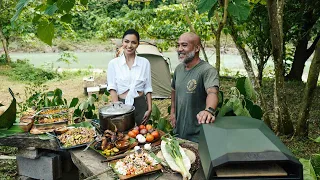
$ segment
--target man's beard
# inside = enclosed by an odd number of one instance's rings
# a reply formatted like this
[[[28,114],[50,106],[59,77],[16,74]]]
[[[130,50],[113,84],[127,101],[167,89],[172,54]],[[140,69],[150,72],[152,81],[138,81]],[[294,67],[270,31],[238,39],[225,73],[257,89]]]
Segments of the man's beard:
[[[187,56],[183,59],[179,58],[179,61],[185,64],[187,64],[191,62],[194,58],[195,56],[195,52],[193,51],[191,52],[185,55]],[[179,57],[181,53],[178,53]]]

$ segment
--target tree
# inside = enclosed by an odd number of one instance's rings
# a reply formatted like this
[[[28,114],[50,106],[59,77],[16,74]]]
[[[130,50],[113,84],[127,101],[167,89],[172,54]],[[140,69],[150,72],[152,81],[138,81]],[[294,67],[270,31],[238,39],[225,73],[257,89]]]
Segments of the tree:
[[[308,125],[307,120],[309,117],[309,113],[311,104],[313,99],[315,88],[316,88],[319,76],[320,68],[320,40],[318,40],[317,45],[315,49],[315,54],[312,61],[309,72],[307,83],[304,91],[304,95],[303,97],[304,101],[301,105],[300,111],[299,113],[298,122],[297,126],[296,133],[299,136],[303,136],[307,137],[308,135]]]
[[[10,21],[11,16],[12,18],[13,12],[15,2],[10,0],[2,0],[4,1],[0,1],[0,11],[1,9],[0,18],[0,37],[5,55],[6,59],[6,63],[10,63],[11,61],[9,53],[9,46],[10,28],[11,30]]]
[[[295,48],[293,60],[291,68],[289,74],[287,74],[286,79],[290,80],[294,80],[301,81],[302,76],[305,63],[314,51],[316,44],[320,38],[320,28],[318,20],[320,19],[320,1],[296,1],[292,2],[290,0],[285,4],[284,25],[284,29],[286,33],[284,35],[285,43],[292,43]],[[313,42],[309,47],[308,43],[309,44],[313,37]]]
[[[274,63],[275,72],[274,95],[275,93],[274,100],[275,117],[277,121],[277,132],[285,134],[292,134],[294,131],[292,122],[288,111],[286,99],[286,95],[284,87],[284,81],[283,50],[283,14],[284,0],[267,0],[267,6],[270,25],[270,32],[272,48],[272,55]]]
[[[254,73],[250,58],[249,57],[244,47],[245,47],[243,38],[241,38],[239,34],[241,34],[236,28],[236,26],[232,19],[233,18],[229,18],[228,23],[228,27],[230,31],[230,35],[231,35],[236,46],[241,56],[243,63],[248,75],[251,82],[256,92],[257,92],[260,103],[261,106],[264,111],[263,118],[264,122],[268,125],[271,130],[272,128],[271,123],[268,111],[267,110],[267,106],[264,98],[262,92],[261,87]]]
[[[243,38],[240,39],[250,48],[252,53],[252,57],[258,69],[258,73],[257,78],[259,82],[260,86],[262,85],[263,71],[267,62],[271,55],[271,48],[272,50],[270,39],[270,29],[267,9],[265,4],[261,2],[257,3],[258,4],[253,4],[253,8],[252,8],[249,16],[245,23],[243,23],[242,32]]]

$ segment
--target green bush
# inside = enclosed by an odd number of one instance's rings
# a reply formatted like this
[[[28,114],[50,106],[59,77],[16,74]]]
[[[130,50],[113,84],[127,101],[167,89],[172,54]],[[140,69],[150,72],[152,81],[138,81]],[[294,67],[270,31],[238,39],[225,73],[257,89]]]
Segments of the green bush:
[[[9,65],[13,68],[8,72],[7,73],[10,77],[11,78],[15,80],[31,82],[38,82],[42,83],[55,78],[58,77],[58,74],[51,70],[43,70],[39,68],[37,68],[30,64],[28,60],[17,60],[17,62],[12,63]]]

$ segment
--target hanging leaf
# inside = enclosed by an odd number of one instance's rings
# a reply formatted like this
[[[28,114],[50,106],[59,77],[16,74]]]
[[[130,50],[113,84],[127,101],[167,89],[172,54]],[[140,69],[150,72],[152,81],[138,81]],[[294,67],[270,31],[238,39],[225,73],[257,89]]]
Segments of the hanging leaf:
[[[82,110],[86,110],[88,107],[89,103],[86,101],[82,102],[79,106],[79,109]]]
[[[69,108],[75,107],[78,103],[79,102],[79,98],[73,98],[70,104]]]
[[[45,94],[49,97],[53,97],[54,95],[54,91],[50,91]]]
[[[251,116],[252,117],[258,119],[260,119],[261,120],[263,116],[263,112],[260,106],[256,105],[253,105],[252,109],[249,111]]]
[[[302,163],[303,167],[303,174],[304,180],[317,180],[317,178],[314,170],[310,160],[307,160],[302,158],[298,160]]]
[[[249,112],[246,108],[244,108],[240,99],[235,99],[235,101],[233,103],[233,112],[238,116],[244,116],[251,117],[250,113]]]
[[[227,113],[233,110],[233,102],[227,99],[226,98],[226,103],[223,105],[222,106],[219,111],[218,116],[219,117],[225,116]]]
[[[228,13],[237,20],[242,21],[246,20],[248,17],[250,13],[250,6],[247,0],[234,0],[230,2],[229,1],[228,8]]]
[[[61,19],[62,22],[71,23],[72,21],[72,15],[70,14],[66,14],[62,16]]]
[[[57,2],[57,6],[58,8],[67,12],[68,12],[72,9],[75,4],[75,0],[58,0]]]
[[[314,140],[315,142],[320,143],[320,136]]]
[[[200,14],[208,11],[212,9],[211,8],[217,3],[217,0],[200,0],[199,4],[198,5],[198,11]]]
[[[311,164],[312,164],[316,175],[320,176],[320,154],[313,154],[311,157]]]
[[[85,6],[88,4],[88,0],[80,0],[80,3]]]
[[[91,105],[92,106],[96,100],[96,99],[93,95],[89,97],[88,100],[89,105]]]
[[[58,88],[54,90],[54,96],[61,98],[62,98],[62,94],[63,94],[61,89]]]
[[[34,24],[36,24],[40,21],[39,20],[42,16],[39,14],[35,14],[32,20],[33,25]]]
[[[249,78],[243,77],[237,79],[236,87],[242,95],[243,95],[248,99],[255,101],[256,101],[257,98],[256,93]]]
[[[54,27],[52,22],[50,23],[46,21],[42,21],[38,26],[37,33],[38,38],[42,41],[51,46],[52,44],[52,40],[54,36]]]
[[[12,24],[17,18],[18,18],[22,11],[25,6],[26,8],[27,4],[31,1],[29,0],[20,0],[17,4],[15,8],[16,9],[16,13],[14,15],[11,19],[12,20],[10,20]]]
[[[58,8],[54,3],[53,5],[49,5],[44,12],[46,14],[50,16],[54,16],[53,15],[58,9]]]
[[[104,94],[102,95],[102,99],[104,102],[108,102],[109,100],[108,96]]]
[[[151,116],[152,120],[159,120],[160,119],[160,115],[161,113],[158,107],[156,106],[158,105],[152,104],[152,111]]]

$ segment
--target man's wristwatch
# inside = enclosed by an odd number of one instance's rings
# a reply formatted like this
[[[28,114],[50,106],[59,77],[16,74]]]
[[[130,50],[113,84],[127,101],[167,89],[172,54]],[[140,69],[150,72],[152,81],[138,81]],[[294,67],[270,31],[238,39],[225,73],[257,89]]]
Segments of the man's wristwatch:
[[[215,109],[211,107],[208,108],[204,110],[210,113],[214,116],[215,116]]]

